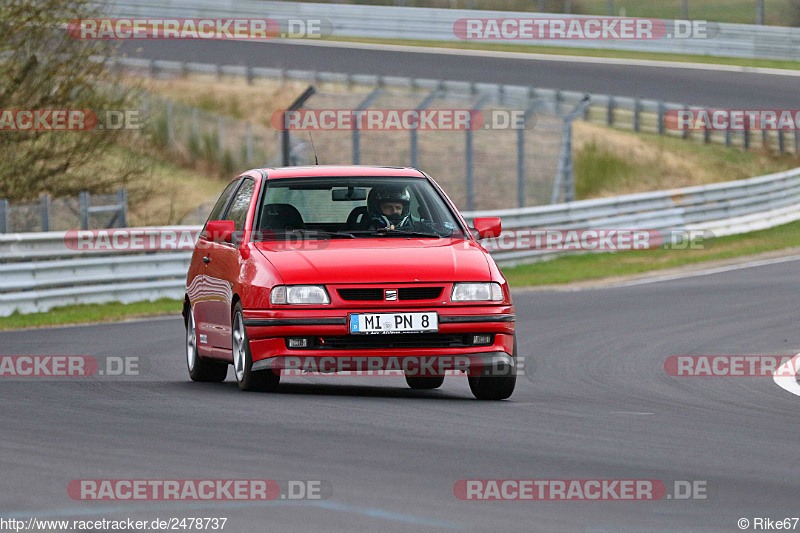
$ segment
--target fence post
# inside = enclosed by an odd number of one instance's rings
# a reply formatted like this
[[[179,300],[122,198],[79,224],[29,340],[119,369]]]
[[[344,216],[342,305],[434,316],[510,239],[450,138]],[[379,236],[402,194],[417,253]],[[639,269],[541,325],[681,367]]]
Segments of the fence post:
[[[222,115],[218,115],[218,121],[217,130],[218,144],[217,148],[221,155],[224,145],[223,141],[224,133],[224,118]]]
[[[635,132],[639,132],[641,128],[640,111],[641,113],[641,101],[637,98],[634,102],[633,128]]]
[[[606,0],[606,15],[609,16],[614,16],[614,1],[612,0]]]
[[[81,230],[89,230],[89,213],[90,193],[87,191],[81,191],[79,195],[80,215]]]
[[[750,131],[747,126],[747,124],[745,124],[745,128],[743,132],[744,149],[749,151],[750,145]]]
[[[584,107],[583,116],[584,121],[589,122],[591,117],[590,114],[590,108],[588,105]],[[588,100],[590,99],[590,95],[589,93],[585,93],[583,98],[584,100]]]
[[[127,210],[128,206],[127,199],[127,192],[124,188],[117,191],[117,195],[119,207],[119,220],[121,228],[127,228]]]
[[[765,150],[769,149],[769,144],[768,131],[767,129],[763,129],[762,131],[761,148]]]
[[[793,131],[794,145],[794,155],[796,156],[800,155],[800,137],[798,134],[798,130]]]
[[[779,152],[781,155],[785,153],[785,132],[782,130],[778,130],[778,146]]]
[[[49,219],[50,209],[50,197],[46,192],[40,196],[41,218],[42,232],[50,231],[50,223]]]
[[[416,168],[418,165],[418,133],[416,128],[412,128],[410,131],[410,163],[411,167]],[[417,107],[418,112],[419,111],[427,109],[434,99],[436,99],[439,95],[439,90],[435,90],[430,92]]]
[[[250,165],[253,158],[253,134],[252,125],[249,121],[246,124],[246,165]]]
[[[174,102],[171,100],[167,100],[167,137],[168,145],[172,145],[174,140],[173,119],[173,114]]]
[[[609,96],[607,103],[607,126],[614,126],[614,118],[615,100],[613,96]]]
[[[684,128],[682,132],[681,133],[682,138],[687,140],[690,136],[691,132],[689,128]],[[683,109],[688,112],[689,111],[689,107],[687,104]]]
[[[681,19],[686,20],[690,17],[688,13],[689,9],[688,0],[682,0],[681,2],[680,17]]]
[[[732,136],[731,131],[732,130],[729,129],[725,130],[725,145],[729,147],[732,145]]]
[[[659,135],[664,135],[665,131],[665,107],[663,102],[659,100],[657,107],[658,121],[657,126],[657,130]]]
[[[5,199],[0,199],[0,233],[8,233],[8,221],[7,217],[8,209],[8,201]]]
[[[763,25],[765,16],[765,0],[757,0],[756,25]]]

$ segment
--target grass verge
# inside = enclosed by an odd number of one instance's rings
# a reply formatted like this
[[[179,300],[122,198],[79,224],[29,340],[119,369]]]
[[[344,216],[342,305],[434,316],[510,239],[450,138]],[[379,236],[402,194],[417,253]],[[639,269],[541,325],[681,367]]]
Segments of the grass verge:
[[[182,308],[182,300],[164,299],[153,301],[147,301],[124,304],[117,302],[113,302],[101,304],[79,304],[53,308],[47,312],[24,314],[15,313],[7,317],[0,317],[0,330],[92,323],[120,321],[120,320],[159,315],[168,315],[179,316]]]
[[[800,245],[800,221],[764,230],[738,235],[717,238],[712,241],[706,241],[705,249],[689,250],[661,250],[606,253],[591,253],[559,257],[553,260],[503,269],[503,273],[514,287],[553,285],[582,281],[634,275],[657,270],[679,267],[785,249]]]

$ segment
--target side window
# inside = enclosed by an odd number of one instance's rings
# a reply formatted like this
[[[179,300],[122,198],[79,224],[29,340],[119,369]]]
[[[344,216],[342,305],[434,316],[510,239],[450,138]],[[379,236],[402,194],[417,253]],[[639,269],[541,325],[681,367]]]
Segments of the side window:
[[[254,179],[245,179],[240,188],[235,195],[224,220],[232,220],[235,224],[235,229],[237,232],[243,230],[247,213],[251,200],[255,185]]]
[[[238,184],[240,180],[234,180],[226,187],[209,214],[207,221],[219,220],[223,210],[228,200]]]

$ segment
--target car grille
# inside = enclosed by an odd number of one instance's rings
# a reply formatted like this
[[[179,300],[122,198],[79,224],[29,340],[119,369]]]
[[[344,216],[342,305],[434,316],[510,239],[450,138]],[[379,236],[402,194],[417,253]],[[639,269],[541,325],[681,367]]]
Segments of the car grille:
[[[338,289],[338,293],[341,299],[347,301],[384,301],[384,289],[380,288],[349,288],[347,289]],[[398,289],[398,300],[431,300],[439,298],[443,290],[443,287],[407,287]]]
[[[422,333],[420,334],[397,334],[363,335],[326,336],[320,337],[324,342],[318,349],[334,349],[338,350],[357,349],[412,348],[453,348],[470,346],[467,342],[467,336],[462,334],[448,334]]]

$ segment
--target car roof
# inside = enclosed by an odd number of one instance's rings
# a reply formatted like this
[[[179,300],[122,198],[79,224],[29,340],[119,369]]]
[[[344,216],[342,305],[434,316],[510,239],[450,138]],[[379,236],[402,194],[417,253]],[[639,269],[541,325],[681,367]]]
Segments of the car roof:
[[[392,167],[357,165],[317,165],[315,166],[264,168],[268,179],[289,178],[342,177],[425,177],[420,170],[408,167]]]

